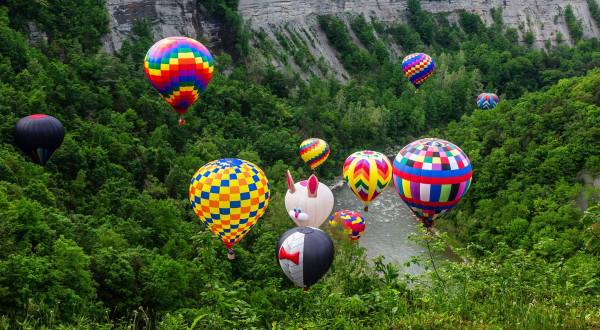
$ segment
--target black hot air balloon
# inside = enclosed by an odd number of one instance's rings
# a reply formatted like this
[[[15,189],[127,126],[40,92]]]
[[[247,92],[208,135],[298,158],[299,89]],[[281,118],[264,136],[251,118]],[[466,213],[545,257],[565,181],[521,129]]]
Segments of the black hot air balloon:
[[[56,149],[62,144],[65,133],[64,127],[59,120],[51,116],[43,114],[34,114],[20,119],[17,123],[15,129],[15,137],[16,145],[36,163],[45,165]]]
[[[328,271],[332,263],[334,256],[334,246],[332,241],[329,236],[319,229],[312,227],[296,227],[285,232],[280,238],[277,246],[276,255],[279,262],[280,266],[287,277],[297,286],[306,288],[319,281],[324,274]]]

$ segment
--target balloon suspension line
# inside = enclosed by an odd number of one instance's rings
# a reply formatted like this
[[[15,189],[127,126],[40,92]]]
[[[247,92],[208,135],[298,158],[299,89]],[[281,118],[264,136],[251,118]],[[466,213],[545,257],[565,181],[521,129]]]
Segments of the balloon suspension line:
[[[439,281],[443,283],[443,284],[445,288],[446,284],[439,274],[437,269],[433,255],[431,251],[430,242],[429,244],[429,239],[426,239],[426,244],[431,263],[433,267],[435,273]],[[433,233],[429,227],[426,228],[428,236],[429,235],[433,235]]]

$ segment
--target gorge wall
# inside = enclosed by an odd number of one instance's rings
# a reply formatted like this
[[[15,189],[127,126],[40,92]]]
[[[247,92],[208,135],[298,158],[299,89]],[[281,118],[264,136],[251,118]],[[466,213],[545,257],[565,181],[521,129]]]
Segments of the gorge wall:
[[[274,46],[281,51],[281,37],[299,40],[306,45],[312,56],[331,68],[339,78],[343,79],[346,73],[317,23],[317,15],[336,15],[344,19],[352,15],[362,14],[368,19],[373,17],[382,22],[391,22],[399,20],[406,20],[406,0],[239,0],[238,12],[251,29],[268,37]],[[566,6],[571,5],[575,15],[581,22],[585,37],[600,36],[600,30],[591,17],[586,0],[445,0],[435,1],[421,0],[422,9],[436,13],[447,12],[451,21],[456,20],[457,12],[464,10],[477,14],[488,24],[492,21],[490,10],[494,8],[502,8],[503,19],[505,24],[518,30],[521,36],[530,30],[534,36],[534,45],[542,48],[547,40],[554,42],[559,31],[567,42],[571,42],[563,14]],[[106,4],[110,15],[110,26],[111,32],[105,39],[105,48],[112,53],[120,48],[136,20],[145,19],[151,23],[156,40],[170,35],[187,35],[207,43],[209,47],[221,48],[219,44],[219,34],[222,24],[203,13],[202,1],[190,0],[107,0]],[[291,61],[273,57],[270,62],[279,67],[287,66],[294,70],[299,71],[298,66]],[[396,47],[391,47],[392,54],[399,55],[401,44]]]

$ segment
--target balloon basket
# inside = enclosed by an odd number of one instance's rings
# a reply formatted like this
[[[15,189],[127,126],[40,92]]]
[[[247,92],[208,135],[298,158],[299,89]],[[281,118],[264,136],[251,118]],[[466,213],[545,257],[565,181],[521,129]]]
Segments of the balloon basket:
[[[364,209],[365,212],[368,212],[368,206],[365,206]]]
[[[227,254],[227,258],[230,260],[235,260],[236,256],[235,255],[235,251],[234,253],[233,249],[229,249]]]
[[[178,121],[178,125],[181,126],[187,125],[186,124],[186,120],[182,117],[180,117]]]
[[[308,287],[304,287],[303,290],[304,292],[308,292],[310,288]]]

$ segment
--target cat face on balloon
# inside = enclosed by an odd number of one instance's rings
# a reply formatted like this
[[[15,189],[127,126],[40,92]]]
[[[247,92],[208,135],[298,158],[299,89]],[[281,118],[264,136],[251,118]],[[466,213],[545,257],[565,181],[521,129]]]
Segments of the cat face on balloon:
[[[318,228],[328,217],[333,207],[333,195],[330,189],[324,184],[319,182],[316,176],[311,175],[310,179],[295,183],[288,170],[287,177],[288,190],[285,197],[285,204],[289,217],[299,226],[310,226]]]
[[[298,223],[300,223],[309,219],[309,215],[306,213],[302,212],[301,208],[294,208],[288,212],[289,216]]]

